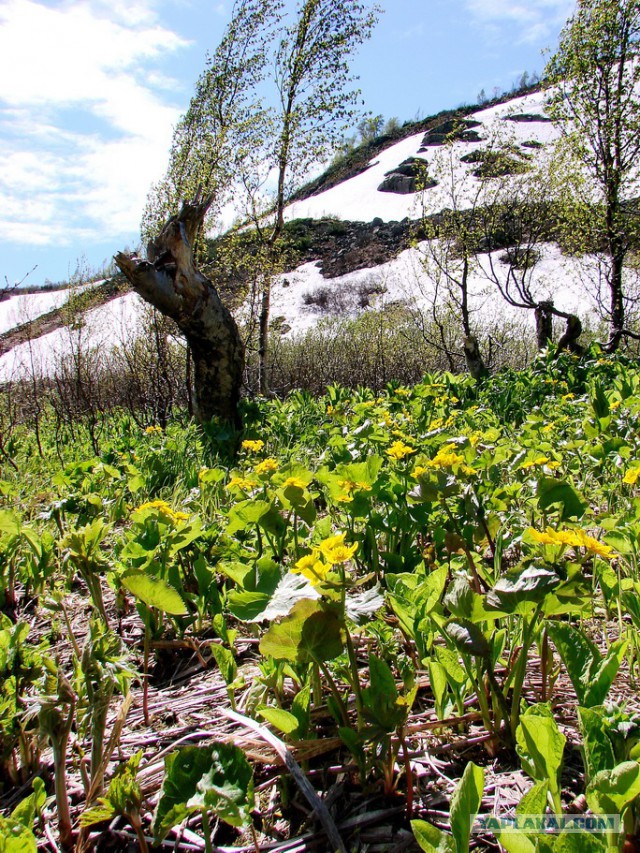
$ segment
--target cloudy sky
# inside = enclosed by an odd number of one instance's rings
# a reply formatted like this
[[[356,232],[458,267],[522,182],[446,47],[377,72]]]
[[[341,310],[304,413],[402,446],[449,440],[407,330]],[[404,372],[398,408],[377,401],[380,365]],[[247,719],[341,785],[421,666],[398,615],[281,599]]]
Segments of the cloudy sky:
[[[230,17],[230,0],[0,0],[0,285],[19,280],[37,264],[27,281],[35,283],[65,279],[79,267],[98,267],[118,250],[136,244],[141,213],[150,184],[163,175],[173,126],[188,103],[207,51],[215,48]],[[490,96],[496,88],[509,89],[525,71],[542,71],[545,60],[540,51],[555,47],[560,29],[575,4],[570,0],[379,0],[385,11],[373,36],[354,61],[366,105],[374,113],[408,120],[476,99],[481,88]]]

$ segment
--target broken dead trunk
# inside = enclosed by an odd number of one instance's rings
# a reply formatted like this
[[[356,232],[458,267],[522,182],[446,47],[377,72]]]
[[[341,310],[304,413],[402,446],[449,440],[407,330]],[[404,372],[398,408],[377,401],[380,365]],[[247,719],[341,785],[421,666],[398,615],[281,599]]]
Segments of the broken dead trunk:
[[[120,253],[115,256],[115,262],[139,295],[163,314],[174,320],[184,335],[191,351],[193,361],[194,413],[198,420],[207,421],[215,417],[240,425],[238,406],[244,366],[244,349],[235,320],[220,298],[212,283],[196,269],[193,254],[194,242],[213,198],[209,197],[201,201],[197,198],[191,203],[185,203],[179,214],[168,221],[157,238],[149,244],[146,261]]]

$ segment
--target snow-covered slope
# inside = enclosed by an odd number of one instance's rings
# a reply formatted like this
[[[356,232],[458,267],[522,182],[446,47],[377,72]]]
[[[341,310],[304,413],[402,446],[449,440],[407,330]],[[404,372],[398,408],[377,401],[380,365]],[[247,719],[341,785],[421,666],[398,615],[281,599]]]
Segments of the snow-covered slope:
[[[426,163],[432,175],[443,156],[443,147],[433,146],[421,151],[425,133],[421,132],[392,145],[377,156],[366,171],[328,190],[290,205],[285,214],[287,219],[335,216],[343,220],[370,221],[377,217],[385,221],[400,220],[406,217],[419,218],[423,211],[427,214],[439,212],[447,205],[451,183],[451,179],[421,193],[398,195],[377,190],[386,175],[408,158],[417,157]],[[462,186],[470,199],[476,192],[482,180],[471,176],[476,166],[459,161],[461,157],[483,148],[498,138],[521,146],[525,142],[534,142],[546,146],[558,136],[549,121],[513,121],[508,117],[521,115],[542,116],[544,105],[544,93],[533,93],[469,115],[467,119],[480,122],[474,129],[482,139],[478,142],[454,142],[451,151],[455,171],[452,179]],[[535,149],[525,148],[526,153],[533,154]]]
[[[0,383],[26,375],[51,376],[62,359],[80,351],[95,347],[104,352],[133,339],[140,333],[140,323],[145,309],[143,301],[134,293],[128,293],[87,312],[82,323],[71,328],[66,326],[17,346],[0,358]]]
[[[96,282],[91,284],[62,290],[22,294],[15,294],[0,302],[0,335],[15,327],[34,320],[43,315],[66,304],[72,294],[76,294],[89,287],[97,286],[103,282]]]
[[[451,146],[440,145],[432,136],[438,129],[409,136],[380,152],[363,172],[323,192],[291,204],[286,211],[286,219],[335,217],[346,222],[372,222],[376,217],[387,223],[434,213],[452,206],[452,195],[458,208],[468,206],[482,188],[505,179],[476,177],[473,173],[478,169],[477,153],[506,142],[520,159],[534,163],[547,154],[558,135],[544,115],[544,94],[532,93],[466,116],[464,122],[470,132]],[[357,270],[336,278],[323,278],[319,263],[307,263],[277,279],[272,290],[271,318],[287,336],[303,333],[330,314],[354,315],[366,309],[399,302],[418,309],[428,307],[435,287],[424,261],[429,252],[423,243],[378,266]],[[72,354],[78,346],[99,346],[104,352],[135,335],[143,309],[143,302],[133,292],[88,312],[82,329],[73,331],[63,328],[16,348],[0,358],[0,382],[33,369],[50,375],[63,356]],[[556,245],[542,244],[538,248],[539,259],[532,273],[531,290],[536,298],[553,298],[558,308],[578,314],[584,321],[596,315],[596,297],[581,282],[579,264],[563,256]],[[517,316],[533,324],[532,314],[508,307],[484,274],[490,256],[481,257],[470,278],[472,322]],[[63,304],[68,296],[67,291],[16,297],[0,304],[0,333]],[[386,177],[408,162],[426,163],[428,175],[437,179],[436,185],[419,192],[395,192],[379,190]],[[506,276],[508,266],[500,262],[501,251],[493,254],[494,268]]]
[[[302,334],[323,318],[331,314],[347,314],[353,316],[363,311],[363,304],[377,308],[394,303],[401,303],[418,310],[428,308],[433,291],[433,281],[429,273],[426,243],[401,253],[396,259],[371,269],[364,269],[331,279],[324,279],[317,263],[309,263],[279,278],[272,292],[271,316],[290,327],[288,334]],[[556,245],[542,243],[538,248],[540,256],[532,275],[531,288],[533,295],[539,299],[553,298],[558,309],[584,316],[596,312],[596,297],[585,288],[580,275],[584,259],[580,262],[564,257]],[[532,313],[508,307],[488,277],[490,255],[483,255],[469,280],[472,314],[476,320],[526,316],[533,323]],[[493,267],[501,272],[504,283],[508,268],[499,261],[503,250],[492,254]]]

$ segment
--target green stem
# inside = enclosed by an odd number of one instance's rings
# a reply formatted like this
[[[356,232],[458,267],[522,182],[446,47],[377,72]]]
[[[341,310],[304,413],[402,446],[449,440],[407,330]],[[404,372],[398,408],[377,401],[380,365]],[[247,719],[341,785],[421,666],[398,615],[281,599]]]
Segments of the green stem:
[[[347,707],[341,697],[336,684],[326,664],[321,661],[316,661],[317,666],[319,666],[326,678],[333,696],[340,711],[343,723],[343,725],[348,726],[349,724]]]
[[[140,853],[148,853],[149,848],[146,840],[140,818],[137,812],[130,812],[127,816],[136,834],[139,843]]]
[[[350,632],[346,628],[346,643],[349,660],[357,714],[357,726],[359,732],[364,722],[363,715],[363,706],[359,676],[358,664]]]
[[[341,588],[341,601],[343,617],[345,622],[346,645],[356,706],[357,718],[357,731],[361,730],[364,722],[363,711],[363,705],[359,675],[359,670],[351,635],[346,622],[346,582],[344,564],[340,564]]]
[[[533,640],[534,627],[536,624],[542,609],[542,602],[537,607],[528,625],[525,621],[523,628],[523,640],[520,655],[514,668],[515,674],[513,682],[513,691],[510,723],[512,732],[516,731],[519,722],[520,708],[520,701],[526,673],[526,668],[528,653],[530,647]]]
[[[92,739],[91,750],[91,786],[97,796],[102,793],[104,772],[100,773],[100,778],[97,777],[102,766],[104,739],[109,705],[113,694],[113,685],[100,685],[93,701],[91,711],[92,715],[91,726]]]
[[[74,633],[69,616],[63,601],[61,601],[61,608],[73,649],[77,659],[81,661],[82,654]]]
[[[294,512],[293,521],[294,546],[295,550],[296,560],[299,556],[299,548],[298,525],[298,516],[296,512]]]
[[[203,835],[204,833],[205,849],[206,853],[213,853],[213,848],[211,838],[211,829],[209,817],[207,809],[203,809],[202,813]]]
[[[149,725],[148,696],[148,672],[150,641],[150,620],[151,614],[148,612],[147,617],[144,621],[145,629],[144,639],[143,666],[143,717],[146,725]]]

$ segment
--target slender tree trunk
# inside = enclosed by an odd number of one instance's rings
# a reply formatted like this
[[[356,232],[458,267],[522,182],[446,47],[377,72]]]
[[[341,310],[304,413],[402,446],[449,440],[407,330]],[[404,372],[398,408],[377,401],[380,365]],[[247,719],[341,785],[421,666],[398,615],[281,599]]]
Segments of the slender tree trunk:
[[[268,269],[263,278],[260,313],[259,318],[258,364],[259,382],[259,393],[266,396],[269,393],[268,368],[269,331],[270,313],[271,289],[271,273]]]
[[[611,255],[611,274],[609,283],[610,295],[610,304],[609,309],[610,315],[609,338],[604,348],[607,352],[612,353],[618,349],[624,332],[625,313],[624,306],[623,275],[623,268],[624,252],[620,250]]]
[[[478,380],[488,375],[488,371],[484,363],[477,338],[473,334],[464,338],[463,346],[465,358],[468,370],[473,379]]]
[[[609,313],[609,338],[604,348],[606,352],[613,353],[618,349],[624,332],[625,312],[624,308],[623,267],[626,252],[624,240],[621,230],[621,205],[619,195],[619,187],[618,170],[612,167],[612,174],[606,200],[606,238],[608,253],[611,260],[610,278],[608,283],[610,292]]]
[[[116,263],[140,296],[164,314],[174,320],[186,338],[193,360],[194,398],[194,414],[199,421],[207,421],[216,417],[239,425],[238,405],[244,365],[244,348],[235,321],[210,281],[196,269],[193,254],[193,244],[213,197],[201,201],[197,198],[191,203],[185,203],[180,213],[169,220],[158,237],[149,246],[147,261],[119,253],[115,258]]]
[[[468,286],[469,264],[468,258],[464,257],[461,287],[461,314],[464,337],[463,346],[466,364],[470,374],[476,381],[487,375],[488,371],[484,363],[477,338],[471,331],[469,306],[468,301]]]

